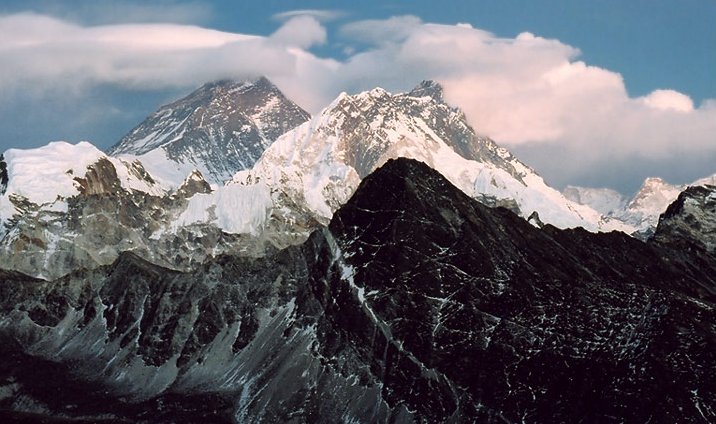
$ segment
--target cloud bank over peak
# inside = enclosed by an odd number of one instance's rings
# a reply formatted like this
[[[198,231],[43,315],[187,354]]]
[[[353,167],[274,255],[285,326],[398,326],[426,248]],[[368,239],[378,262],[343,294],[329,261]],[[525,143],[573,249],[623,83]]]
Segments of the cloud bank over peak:
[[[326,30],[320,23],[317,18],[311,15],[299,15],[289,19],[276,31],[271,35],[271,39],[286,45],[307,49],[313,46],[324,44],[327,39],[327,34]]]
[[[265,75],[274,81],[288,96],[315,113],[342,91],[355,92],[380,86],[393,91],[406,91],[422,79],[434,79],[443,84],[447,101],[463,109],[476,130],[513,149],[556,185],[579,182],[579,178],[596,181],[614,170],[604,165],[627,161],[638,167],[639,161],[669,165],[676,156],[684,167],[710,156],[716,173],[716,100],[707,100],[697,107],[687,95],[670,89],[657,89],[643,97],[630,97],[620,73],[581,62],[579,48],[524,31],[514,37],[501,37],[466,24],[447,25],[427,23],[414,16],[400,16],[387,19],[348,22],[330,36],[323,23],[344,15],[333,11],[307,10],[274,15],[282,24],[272,35],[262,36],[224,32],[196,26],[176,24],[125,24],[84,26],[48,16],[28,13],[0,16],[0,92],[11,104],[12,95],[62,91],[81,97],[98,84],[130,89],[191,88],[218,78],[242,78]],[[343,59],[320,57],[311,51],[313,47],[332,43],[346,47],[348,55]]]

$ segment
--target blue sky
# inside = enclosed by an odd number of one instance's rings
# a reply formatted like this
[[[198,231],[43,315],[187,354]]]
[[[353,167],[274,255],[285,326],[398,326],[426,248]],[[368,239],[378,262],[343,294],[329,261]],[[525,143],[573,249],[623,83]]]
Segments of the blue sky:
[[[25,0],[0,3],[0,61],[13,64],[0,72],[0,149],[33,147],[58,138],[73,142],[86,139],[106,149],[161,104],[187,93],[205,80],[223,76],[233,68],[238,78],[259,73],[276,74],[274,79],[289,96],[314,112],[340,91],[355,91],[379,85],[391,90],[406,90],[424,77],[442,80],[451,100],[465,110],[475,127],[505,145],[556,185],[575,184],[609,186],[630,193],[646,175],[660,175],[679,184],[716,171],[716,132],[709,122],[714,118],[716,87],[716,0],[488,1],[366,1],[358,2],[300,1],[170,1],[138,2]],[[174,40],[208,39],[203,61],[188,55],[180,63],[197,60],[195,67],[172,68],[165,79],[153,73],[163,54],[172,55],[177,47],[161,45],[152,56],[112,55],[94,41],[99,37],[122,37],[156,22],[175,23],[165,34]],[[408,51],[428,39],[428,44],[451,36],[471,48],[453,52],[435,51],[437,65],[432,64],[429,52]],[[521,69],[544,72],[555,92],[536,90],[544,80],[526,84]],[[491,67],[504,76],[498,83],[505,91],[489,96],[484,91],[495,79],[481,70]],[[59,41],[43,50],[29,50],[27,40],[29,36]],[[275,43],[310,54],[307,60],[287,56]],[[282,71],[303,62],[312,73]],[[239,40],[236,34],[262,35],[260,42]],[[217,54],[216,42],[227,48]],[[544,98],[544,109],[535,97]],[[472,29],[455,26],[468,23]]]

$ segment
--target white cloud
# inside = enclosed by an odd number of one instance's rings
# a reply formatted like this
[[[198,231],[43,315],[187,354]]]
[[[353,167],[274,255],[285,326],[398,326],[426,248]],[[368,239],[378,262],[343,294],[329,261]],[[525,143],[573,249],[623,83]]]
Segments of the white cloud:
[[[305,49],[325,43],[327,35],[325,29],[316,18],[310,15],[299,15],[286,21],[277,31],[272,34],[270,38],[280,43]]]
[[[646,105],[652,108],[662,110],[669,110],[683,112],[692,112],[694,109],[694,104],[690,97],[673,90],[665,90],[661,89],[654,91],[647,96],[643,97],[642,100]]]
[[[687,95],[671,90],[657,90],[645,97],[633,98],[628,95],[622,76],[616,72],[590,65],[578,60],[579,50],[562,42],[524,33],[512,38],[501,38],[487,32],[464,25],[438,25],[419,22],[418,18],[405,17],[379,21],[356,22],[345,27],[342,35],[373,44],[371,48],[350,58],[338,73],[352,79],[361,79],[365,85],[384,84],[402,89],[422,78],[438,79],[445,87],[447,100],[463,109],[476,130],[509,147],[536,146],[564,159],[552,166],[553,175],[574,176],[588,172],[600,173],[599,165],[609,160],[628,157],[632,160],[664,161],[673,155],[698,157],[716,150],[716,112],[713,101],[706,101],[697,109]]]
[[[188,25],[168,24],[126,24],[84,27],[49,17],[35,14],[18,14],[0,18],[0,63],[0,90],[27,89],[38,91],[60,87],[75,88],[104,83],[136,88],[158,88],[178,86],[193,86],[213,79],[229,77],[244,77],[292,71],[295,59],[286,46],[264,37],[223,32]]]
[[[349,23],[341,27],[341,34],[345,37],[352,39],[378,44],[394,43],[403,41],[418,27],[422,24],[421,20],[417,17],[413,16],[399,16],[397,17],[392,17],[386,20],[366,20]]]
[[[310,16],[321,22],[329,22],[346,16],[345,12],[337,10],[307,9],[301,9],[297,10],[293,10],[279,13],[272,15],[272,19],[279,21],[286,21],[296,17],[305,16]]]

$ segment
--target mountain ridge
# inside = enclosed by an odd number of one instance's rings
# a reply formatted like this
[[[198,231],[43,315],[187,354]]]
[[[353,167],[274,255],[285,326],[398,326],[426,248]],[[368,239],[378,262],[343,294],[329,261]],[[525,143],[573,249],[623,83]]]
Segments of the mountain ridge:
[[[92,386],[93,392],[110,394],[101,407],[59,410],[63,417],[105,417],[143,422],[192,422],[198,414],[215,420],[265,422],[324,422],[357,421],[409,423],[416,422],[543,422],[551,420],[601,422],[616,417],[626,422],[644,422],[661,415],[682,423],[713,419],[716,369],[702,365],[716,362],[715,329],[702,323],[716,320],[716,259],[697,245],[689,252],[656,242],[645,243],[621,233],[591,233],[581,229],[561,230],[549,225],[539,230],[505,208],[488,208],[471,198],[429,166],[411,159],[392,159],[362,180],[351,199],[336,212],[328,227],[316,230],[302,246],[289,248],[257,259],[221,255],[190,272],[169,272],[134,254],[122,254],[112,265],[77,273],[52,282],[0,287],[12,295],[0,297],[0,338],[21,340],[19,349],[59,363],[77,363],[75,378],[99,377],[106,385]],[[7,389],[41,415],[59,411],[50,394],[32,392],[30,377],[18,374],[16,387]],[[215,388],[221,389],[221,399],[212,398]],[[171,395],[177,402],[159,402]]]

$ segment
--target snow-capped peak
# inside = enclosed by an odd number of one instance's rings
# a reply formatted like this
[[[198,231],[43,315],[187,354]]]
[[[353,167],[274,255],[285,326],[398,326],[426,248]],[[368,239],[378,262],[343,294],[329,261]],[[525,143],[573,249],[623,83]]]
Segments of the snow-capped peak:
[[[437,102],[442,103],[444,102],[444,91],[442,86],[438,83],[432,80],[424,80],[408,93],[411,97],[429,97]]]
[[[282,134],[307,120],[310,115],[284,96],[268,79],[262,77],[252,81],[240,81],[224,80],[206,84],[184,98],[162,107],[134,129],[109,150],[112,156],[139,158],[157,178],[175,187],[179,186],[185,177],[194,169],[200,170],[206,180],[212,183],[221,184],[239,170],[251,168],[266,147]]]
[[[319,221],[326,222],[335,210],[348,199],[362,179],[390,158],[407,157],[422,161],[440,172],[466,193],[486,203],[515,208],[526,218],[536,210],[544,222],[563,227],[582,226],[591,230],[620,228],[629,231],[627,227],[605,218],[591,208],[570,201],[557,191],[546,185],[536,173],[490,139],[478,136],[467,122],[462,112],[441,102],[440,86],[433,82],[423,82],[414,90],[408,93],[392,94],[380,88],[353,95],[342,94],[316,117],[282,136],[265,151],[250,174],[288,195],[294,204],[306,204]],[[233,178],[235,183],[245,184],[250,178],[245,171]]]
[[[687,186],[671,184],[658,177],[650,177],[645,179],[637,193],[630,200],[613,190],[578,187],[567,187],[564,191],[565,196],[578,203],[590,205],[595,209],[605,214],[618,219],[635,228],[642,237],[649,236],[654,230],[659,221],[659,217]],[[716,183],[716,176],[711,176],[694,181],[688,186],[696,186]]]
[[[716,185],[716,174],[710,176],[699,179],[690,184],[690,186],[695,186],[712,185]]]

